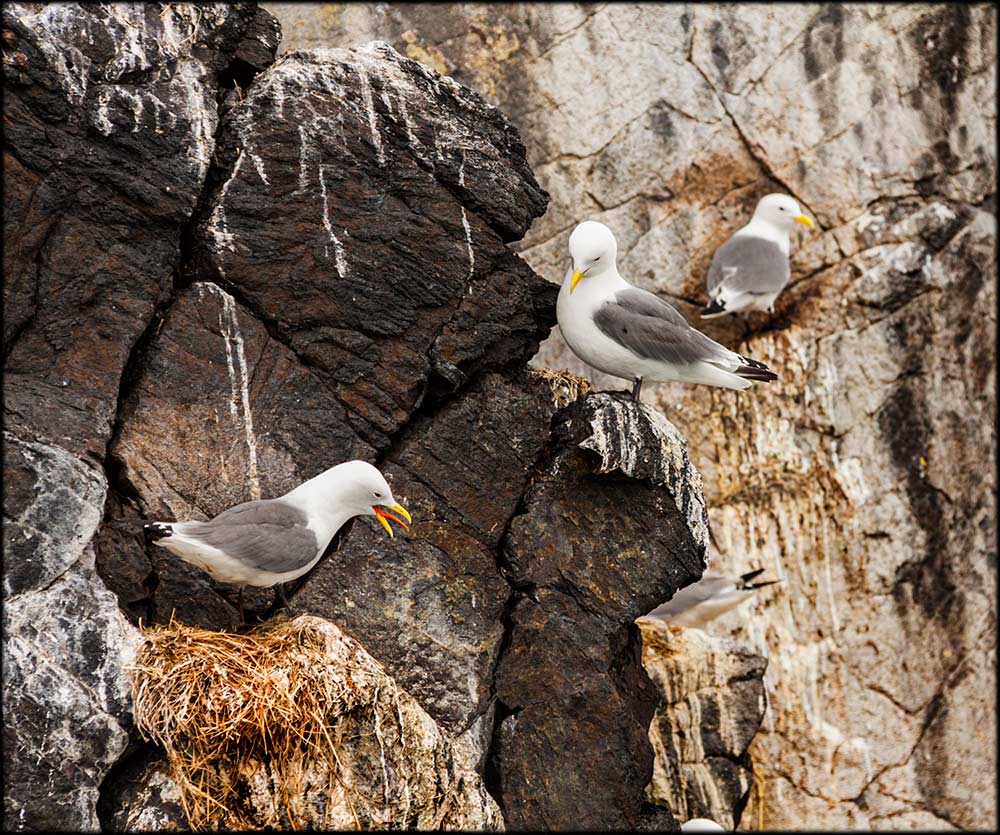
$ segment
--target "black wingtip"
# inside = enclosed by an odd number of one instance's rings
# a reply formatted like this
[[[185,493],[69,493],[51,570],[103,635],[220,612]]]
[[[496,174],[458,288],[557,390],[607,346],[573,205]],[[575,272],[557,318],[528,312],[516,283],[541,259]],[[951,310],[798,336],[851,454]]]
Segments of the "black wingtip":
[[[780,580],[764,581],[757,583],[751,583],[747,584],[746,589],[758,589],[767,586],[779,583],[782,581]]]
[[[767,569],[763,568],[760,568],[740,575],[741,581],[748,582],[763,573]]]
[[[724,304],[720,303],[717,299],[713,299],[701,312],[701,318],[709,318],[721,315],[726,312]]]
[[[734,372],[739,376],[748,380],[764,382],[771,382],[778,379],[778,375],[770,370],[765,364],[747,357],[741,356],[740,358],[744,364]]]
[[[143,532],[145,540],[147,544],[152,543],[169,536],[173,533],[172,528],[168,525],[157,522],[143,525]]]

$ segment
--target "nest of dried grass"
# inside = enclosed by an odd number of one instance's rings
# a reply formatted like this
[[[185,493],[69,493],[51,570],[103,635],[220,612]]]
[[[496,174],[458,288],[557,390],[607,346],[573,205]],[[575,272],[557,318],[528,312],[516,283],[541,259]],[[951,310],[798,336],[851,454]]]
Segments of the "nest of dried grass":
[[[419,738],[423,725],[411,715],[419,710],[362,648],[326,620],[305,616],[269,623],[247,634],[216,632],[174,623],[145,630],[145,640],[130,671],[136,725],[144,736],[162,745],[191,829],[406,827],[439,823],[446,807],[440,778],[431,796],[421,799],[418,785],[408,785],[408,766],[421,761],[429,742]],[[441,746],[435,727],[431,745]],[[405,722],[399,696],[407,701]],[[420,803],[435,810],[424,815]]]
[[[566,406],[593,390],[591,383],[584,378],[575,375],[564,369],[560,370],[542,369],[531,369],[531,375],[547,383],[552,393],[555,403],[561,408]]]

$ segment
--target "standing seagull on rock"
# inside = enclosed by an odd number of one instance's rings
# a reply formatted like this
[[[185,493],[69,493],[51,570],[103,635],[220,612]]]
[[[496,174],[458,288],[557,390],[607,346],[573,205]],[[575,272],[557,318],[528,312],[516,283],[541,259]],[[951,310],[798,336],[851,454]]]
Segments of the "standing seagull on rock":
[[[155,522],[143,526],[147,540],[168,549],[185,561],[205,571],[216,580],[240,585],[240,619],[244,585],[263,587],[278,586],[278,596],[285,607],[290,608],[281,584],[298,578],[314,567],[339,529],[353,516],[374,515],[392,538],[391,520],[406,528],[411,516],[393,497],[391,490],[382,474],[371,464],[357,460],[334,466],[279,498],[246,502],[226,510],[209,521]]]
[[[739,230],[716,251],[709,268],[707,286],[710,302],[701,314],[702,318],[711,318],[733,312],[757,310],[772,312],[775,299],[787,283],[790,275],[789,259],[790,233],[797,222],[812,228],[813,223],[800,209],[798,203],[788,195],[770,194],[760,200],[750,222]]]
[[[595,221],[585,221],[576,227],[570,237],[569,250],[572,261],[561,287],[557,303],[557,318],[562,334],[572,350],[585,362],[604,373],[633,381],[632,397],[638,401],[643,379],[697,383],[734,389],[745,389],[755,381],[771,381],[778,378],[766,365],[733,352],[691,327],[674,307],[654,294],[629,284],[618,272],[616,264],[617,246],[613,233],[604,225]]]

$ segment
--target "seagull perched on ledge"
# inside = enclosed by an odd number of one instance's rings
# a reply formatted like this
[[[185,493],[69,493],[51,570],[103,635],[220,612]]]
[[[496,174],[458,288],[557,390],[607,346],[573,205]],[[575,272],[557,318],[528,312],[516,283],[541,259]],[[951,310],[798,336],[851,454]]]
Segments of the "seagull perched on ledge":
[[[764,310],[772,312],[775,299],[787,283],[790,275],[789,259],[790,233],[797,223],[812,227],[813,221],[803,213],[794,199],[783,194],[770,194],[760,200],[750,222],[739,230],[715,252],[709,269],[706,286],[711,301],[701,313],[702,318],[711,318],[738,311]]]
[[[281,584],[298,578],[314,567],[339,529],[353,516],[376,516],[391,538],[394,534],[388,519],[406,528],[411,516],[395,499],[383,475],[371,464],[356,460],[332,467],[279,498],[246,502],[230,508],[208,521],[154,522],[143,526],[147,540],[167,549],[220,581],[239,585],[241,616],[243,586],[248,585],[263,587],[278,586],[278,596],[285,607],[290,608]]]
[[[780,582],[780,580],[751,583],[754,579],[766,570],[762,568],[737,576],[707,573],[697,582],[680,590],[667,602],[656,607],[644,617],[657,618],[675,626],[703,629],[709,622],[740,605],[753,597],[756,589]]]
[[[735,353],[690,326],[674,307],[654,294],[629,284],[619,273],[616,265],[617,243],[610,229],[597,221],[585,221],[576,227],[570,237],[569,250],[572,261],[563,281],[557,301],[557,318],[563,336],[571,349],[586,363],[608,374],[633,381],[633,398],[638,400],[643,379],[697,383],[733,389],[745,389],[755,381],[772,381],[778,377],[764,364]]]

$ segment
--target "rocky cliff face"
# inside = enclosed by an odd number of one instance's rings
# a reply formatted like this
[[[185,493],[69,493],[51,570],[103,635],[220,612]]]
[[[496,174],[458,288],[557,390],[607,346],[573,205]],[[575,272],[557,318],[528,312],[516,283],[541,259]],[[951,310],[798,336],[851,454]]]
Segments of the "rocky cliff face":
[[[768,660],[729,640],[708,635],[701,630],[670,627],[661,620],[641,618],[644,665],[662,698],[648,733],[655,752],[654,771],[646,793],[653,800],[671,808],[679,819],[707,818],[732,831],[740,821],[754,782],[753,764],[748,750],[761,724],[767,709],[763,680]],[[741,821],[744,829],[749,820]]]
[[[383,46],[288,53],[272,66],[278,31],[272,19],[252,6],[170,6],[5,6],[4,14],[6,100],[5,329],[5,551],[14,558],[5,586],[5,740],[14,754],[5,771],[5,823],[21,829],[162,826],[177,816],[177,795],[158,766],[159,752],[136,735],[124,676],[141,636],[133,624],[177,621],[214,629],[236,626],[235,593],[159,549],[143,550],[140,524],[153,518],[206,517],[240,501],[279,494],[336,462],[357,456],[378,463],[415,516],[412,536],[390,541],[364,520],[350,526],[292,596],[299,610],[332,621],[354,638],[426,712],[475,798],[485,782],[510,826],[677,827],[669,812],[644,800],[653,760],[646,733],[657,700],[641,665],[636,617],[701,575],[708,533],[700,481],[678,432],[656,412],[614,396],[594,395],[565,406],[563,385],[525,368],[553,323],[555,290],[508,248],[546,208],[515,128],[481,97]],[[257,590],[249,599],[250,620],[273,613],[273,592]]]
[[[725,621],[771,662],[765,678],[771,711],[754,749],[760,790],[743,824],[773,827],[968,827],[995,824],[995,728],[986,718],[994,713],[995,625],[995,362],[995,10],[987,5],[741,7],[616,4],[481,6],[331,6],[321,15],[304,15],[300,4],[276,7],[291,45],[346,43],[375,36],[477,89],[507,112],[524,136],[529,159],[552,204],[520,246],[527,263],[553,281],[563,276],[567,231],[582,218],[600,218],[616,231],[623,275],[671,299],[694,321],[711,253],[748,218],[758,197],[773,190],[792,193],[820,227],[793,243],[793,277],[773,316],[731,317],[704,325],[712,337],[770,363],[781,382],[742,394],[650,385],[643,396],[666,412],[691,442],[691,456],[703,475],[711,522],[713,569],[738,571],[763,564],[786,581],[752,617]],[[588,374],[555,334],[543,347],[538,364]],[[623,388],[622,382],[593,374],[598,387]]]

